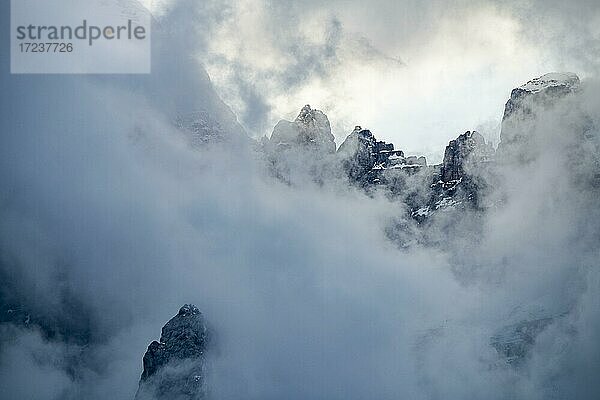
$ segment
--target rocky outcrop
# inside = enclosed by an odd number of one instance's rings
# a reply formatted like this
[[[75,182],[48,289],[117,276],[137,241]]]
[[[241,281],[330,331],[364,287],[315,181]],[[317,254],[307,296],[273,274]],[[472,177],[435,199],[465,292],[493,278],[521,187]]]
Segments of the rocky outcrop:
[[[334,137],[331,132],[331,128],[330,123],[327,117],[322,111],[310,108],[310,105],[306,105],[302,109],[296,119],[292,122],[284,120],[279,121],[275,127],[271,136],[270,141],[272,146],[285,149],[290,148],[301,148],[319,151],[325,153],[334,153],[336,148]]]
[[[362,186],[377,183],[379,178],[380,172],[388,167],[392,163],[404,157],[404,153],[400,150],[395,150],[393,144],[377,140],[370,130],[363,129],[359,126],[356,126],[352,133],[347,137],[338,150],[338,155],[341,157],[343,169],[351,180],[360,183]]]
[[[572,73],[549,73],[540,77],[532,79],[525,84],[512,90],[510,98],[506,104],[503,119],[505,120],[509,119],[517,114],[526,115],[531,115],[534,103],[541,104],[550,105],[558,98],[578,90],[580,83],[578,76]]]
[[[323,182],[331,173],[336,146],[328,118],[321,110],[311,109],[310,105],[306,105],[301,110],[298,116],[293,122],[282,120],[277,123],[270,138],[261,140],[258,146],[262,149],[269,172],[275,177],[289,184],[308,181]]]
[[[440,210],[453,209],[476,209],[481,207],[481,198],[482,192],[488,185],[487,181],[490,177],[489,170],[494,161],[494,148],[486,142],[482,135],[475,131],[468,131],[449,142],[446,148],[442,164],[434,167],[430,180],[430,194],[427,202],[413,205],[412,216],[419,221],[423,221]]]
[[[421,222],[441,210],[458,209],[480,210],[490,206],[499,200],[485,198],[486,191],[499,183],[495,166],[499,163],[520,163],[534,156],[535,146],[530,146],[536,121],[536,111],[552,107],[564,97],[579,91],[579,77],[569,73],[551,73],[534,79],[513,90],[505,108],[501,134],[501,141],[497,151],[477,131],[467,131],[448,143],[441,165],[428,166],[425,157],[407,156],[393,144],[377,139],[371,131],[358,126],[348,135],[333,157],[335,146],[328,118],[320,111],[305,105],[294,122],[280,121],[276,126],[270,139],[262,147],[267,149],[268,158],[275,175],[289,182],[294,170],[300,169],[309,170],[314,180],[322,183],[339,171],[353,183],[366,190],[382,189],[393,198],[405,203],[414,218]],[[308,149],[308,152],[296,151],[288,152],[289,149],[297,150]]]
[[[489,174],[488,167],[494,160],[494,148],[486,142],[482,135],[475,131],[468,131],[449,142],[444,154],[444,158],[439,170],[439,177],[434,175],[434,181],[431,187],[433,196],[429,205],[429,210],[437,210],[449,207],[473,208],[475,209],[480,207],[482,192],[488,185]]]
[[[488,163],[492,161],[494,154],[494,148],[486,142],[482,135],[475,131],[467,131],[456,139],[449,142],[449,144],[446,148],[441,169],[441,181],[446,183],[460,180],[469,176],[472,169],[476,168],[478,164]]]
[[[206,398],[205,371],[205,354],[207,343],[207,330],[204,318],[198,308],[193,305],[184,305],[179,311],[162,329],[160,341],[155,341],[150,344],[143,358],[143,370],[135,400],[157,399],[182,400],[197,400]]]
[[[352,182],[355,182],[364,187],[374,185],[390,185],[390,178],[388,171],[398,169],[415,170],[428,165],[425,157],[409,156],[407,158],[402,150],[395,149],[393,144],[383,141],[377,140],[370,130],[364,129],[360,126],[356,126],[352,133],[348,136],[339,148],[337,154],[341,161],[342,167]]]
[[[519,87],[512,90],[511,95],[505,106],[499,145],[497,150],[499,163],[525,163],[534,158],[536,146],[532,133],[537,131],[536,126],[538,122],[536,118],[538,111],[552,108],[561,98],[580,91],[580,81],[576,74],[569,73],[550,73],[534,79]]]

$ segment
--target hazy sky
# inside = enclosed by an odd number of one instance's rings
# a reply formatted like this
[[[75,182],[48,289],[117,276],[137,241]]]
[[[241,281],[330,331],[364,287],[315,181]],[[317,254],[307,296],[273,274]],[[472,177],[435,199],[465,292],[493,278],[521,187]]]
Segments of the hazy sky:
[[[234,110],[250,134],[256,137],[271,133],[274,124],[281,118],[293,119],[304,104],[309,104],[326,112],[330,118],[338,146],[356,124],[370,128],[375,134],[409,153],[425,154],[432,162],[439,162],[447,142],[467,130],[477,129],[496,143],[504,104],[513,88],[532,78],[551,71],[573,71],[584,77],[598,71],[599,8],[596,1],[577,1],[571,2],[522,0],[518,1],[436,1],[396,0],[354,1],[348,0],[316,1],[220,0],[202,2],[196,35],[204,45],[199,55],[221,96]],[[169,6],[170,0],[155,0],[154,9],[157,15]]]

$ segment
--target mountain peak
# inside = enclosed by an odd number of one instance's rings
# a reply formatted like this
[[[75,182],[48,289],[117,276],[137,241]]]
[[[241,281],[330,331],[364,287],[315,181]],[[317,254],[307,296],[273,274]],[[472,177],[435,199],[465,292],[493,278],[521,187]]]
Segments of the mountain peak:
[[[205,364],[204,355],[207,345],[207,328],[202,314],[198,308],[191,304],[186,304],[180,308],[177,315],[170,319],[162,329],[160,340],[151,342],[143,358],[143,370],[135,400],[140,400],[150,398],[158,400],[165,399],[200,400],[205,398]]]
[[[185,304],[185,305],[181,307],[178,313],[179,316],[183,316],[186,317],[188,316],[201,314],[200,310],[194,305],[192,304]]]
[[[548,73],[537,78],[534,78],[518,88],[524,91],[535,93],[539,92],[550,87],[564,86],[570,88],[578,86],[580,81],[578,76],[576,74],[568,72],[560,73],[554,72],[552,73]]]
[[[296,121],[301,122],[306,122],[310,120],[315,118],[315,113],[320,112],[318,113],[323,113],[320,111],[315,109],[313,110],[310,105],[306,104],[301,110],[299,114],[296,119]]]
[[[321,111],[313,108],[309,105],[305,105],[301,110],[299,114],[293,122],[282,120],[276,125],[270,139],[273,144],[278,145],[291,146],[298,145],[315,147],[328,153],[334,153],[336,148],[333,136],[331,132],[331,125],[326,115]]]
[[[498,160],[502,162],[526,162],[532,159],[536,146],[531,137],[536,130],[531,124],[535,124],[536,116],[540,110],[549,110],[557,104],[564,97],[579,91],[580,85],[579,77],[573,73],[561,73],[553,72],[534,79],[521,86],[512,90],[510,99],[506,102],[502,124],[498,149]]]

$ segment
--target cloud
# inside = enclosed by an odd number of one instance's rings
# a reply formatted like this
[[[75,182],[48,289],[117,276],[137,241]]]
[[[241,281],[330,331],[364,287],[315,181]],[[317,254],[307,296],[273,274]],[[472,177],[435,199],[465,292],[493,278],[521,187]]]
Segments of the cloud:
[[[600,8],[596,1],[580,0],[566,3],[558,1],[539,1],[534,0],[523,2],[508,2],[511,8],[512,15],[521,22],[523,39],[536,43],[544,57],[553,61],[558,68],[577,71],[586,76],[597,76],[600,68],[600,60],[597,55],[600,44],[600,31],[597,26],[600,19]]]
[[[201,36],[206,43],[201,57],[220,94],[232,107],[254,137],[269,135],[279,118],[290,119],[307,103],[325,111],[336,122],[332,129],[339,145],[357,123],[370,128],[381,138],[395,143],[407,153],[425,155],[433,162],[440,162],[444,146],[459,134],[492,121],[499,125],[503,103],[512,88],[549,71],[574,71],[583,75],[596,74],[598,64],[593,49],[598,46],[598,6],[588,1],[550,6],[540,2],[438,1],[419,2],[382,0],[367,5],[359,2],[302,2],[286,1],[271,3],[257,0],[211,3],[210,12],[203,12]]]
[[[253,136],[269,135],[277,120],[293,118],[301,106],[308,103],[325,111],[336,122],[332,129],[339,145],[356,124],[369,127],[381,138],[395,143],[408,153],[425,155],[434,162],[441,161],[443,147],[460,133],[491,121],[499,123],[503,104],[511,88],[549,71],[566,69],[581,73],[591,69],[575,61],[584,58],[573,53],[579,49],[593,49],[596,34],[578,29],[567,32],[574,21],[567,9],[563,14],[533,3],[508,1],[501,3],[483,1],[423,2],[382,0],[368,5],[357,2],[287,2],[268,3],[258,0],[224,2],[210,8],[214,13],[204,12],[202,36],[207,46],[201,51],[202,60],[220,94],[232,107]],[[559,24],[568,35],[571,51],[565,52],[547,38]],[[593,21],[594,9],[590,3],[586,21]]]
[[[596,185],[598,129],[597,83],[591,80],[581,98],[568,100],[544,115],[534,134],[541,155],[529,167],[501,169],[508,195],[506,205],[472,221],[480,230],[459,226],[452,237],[439,230],[444,246],[414,246],[400,250],[386,235],[385,228],[403,218],[404,206],[376,193],[372,198],[334,179],[326,184],[286,185],[269,177],[261,160],[248,146],[225,143],[194,150],[172,123],[177,115],[203,108],[236,138],[241,129],[197,63],[193,63],[194,43],[179,34],[197,21],[184,3],[161,20],[168,37],[156,36],[155,63],[151,77],[11,76],[3,59],[0,164],[0,269],[15,285],[2,286],[3,294],[46,319],[62,334],[52,337],[45,332],[19,331],[1,342],[0,385],[13,396],[38,396],[37,388],[56,398],[129,398],[135,392],[145,346],[159,336],[162,325],[186,302],[198,304],[216,333],[209,374],[214,398],[290,399],[501,398],[595,397],[599,388],[584,379],[597,373],[598,210]],[[224,41],[237,61],[244,60],[279,84],[289,78],[287,73],[304,62],[315,68],[298,82],[288,81],[302,93],[304,79],[354,80],[332,73],[355,48],[344,38],[342,26],[327,13],[317,15],[321,36],[301,23],[289,29],[299,35],[298,59],[260,58]],[[530,309],[555,314],[569,312],[543,333],[523,371],[506,366],[488,341],[496,330],[534,312]],[[246,10],[219,10],[222,16],[250,13],[237,35],[258,40],[252,46],[275,47],[270,54],[289,51],[254,32],[252,23],[265,22],[262,12],[290,17],[313,10],[299,7],[266,9],[248,4]],[[276,99],[257,103],[253,125],[261,127],[281,94],[245,72],[236,79],[255,84],[244,98]],[[593,122],[584,142],[577,135],[582,108]],[[359,62],[350,66],[368,77],[373,71]],[[395,58],[375,61],[405,69]],[[492,16],[491,21],[505,21],[506,32],[513,32],[512,22]],[[438,38],[432,48],[457,45]],[[285,28],[273,27],[273,35],[288,34]],[[23,386],[25,378],[35,378],[37,385]],[[420,95],[435,102],[435,91]],[[435,61],[431,56],[416,66]],[[452,23],[441,28],[453,32]]]
[[[2,332],[4,340],[3,350],[0,359],[0,381],[4,383],[4,395],[10,398],[18,398],[39,399],[58,398],[71,383],[66,373],[60,368],[64,349],[59,346],[48,346],[36,333],[27,331],[11,331],[3,327]]]

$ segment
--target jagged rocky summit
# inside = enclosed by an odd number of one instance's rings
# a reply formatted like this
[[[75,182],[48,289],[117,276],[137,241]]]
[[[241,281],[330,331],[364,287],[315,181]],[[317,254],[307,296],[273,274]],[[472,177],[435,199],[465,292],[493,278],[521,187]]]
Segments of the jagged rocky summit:
[[[443,164],[429,166],[424,156],[406,156],[402,150],[396,149],[393,144],[377,140],[371,131],[357,126],[341,145],[337,152],[343,169],[351,181],[366,189],[377,187],[384,188],[392,197],[401,196],[405,202],[411,206],[413,218],[421,219],[430,216],[437,210],[451,206],[477,207],[479,203],[476,191],[485,184],[478,179],[479,172],[485,169],[488,164],[493,163],[495,151],[477,131],[468,131],[449,143],[445,151]]]
[[[433,211],[443,209],[448,206],[455,207],[479,209],[482,205],[480,191],[486,187],[490,179],[489,166],[495,162],[495,151],[491,144],[487,143],[482,135],[475,131],[468,131],[463,134],[459,135],[457,139],[450,141],[445,150],[443,162],[434,176],[434,181],[432,185],[432,196],[427,206],[425,215],[429,215]]]
[[[440,215],[441,231],[452,232],[451,225],[466,218],[466,212],[471,211],[476,221],[480,211],[495,205],[499,198],[485,198],[499,186],[498,166],[508,164],[518,167],[536,157],[535,150],[541,139],[534,136],[545,131],[537,127],[539,112],[550,110],[563,99],[580,91],[579,77],[571,73],[550,73],[534,79],[513,90],[504,110],[500,136],[500,143],[497,150],[478,132],[469,130],[450,141],[444,152],[443,162],[438,165],[428,165],[424,157],[408,156],[393,144],[380,140],[368,129],[357,125],[340,146],[336,153],[328,122],[317,124],[315,120],[327,121],[327,116],[306,106],[294,123],[283,121],[276,126],[270,143],[288,148],[299,145],[325,143],[326,153],[351,183],[369,192],[381,190],[407,205],[411,216],[419,225],[434,223]],[[559,318],[561,314],[533,313],[525,317],[502,326],[490,337],[490,346],[494,348],[502,361],[514,367],[522,365],[528,357],[538,335]],[[301,166],[306,163],[296,163]]]
[[[259,144],[271,173],[282,181],[290,183],[301,179],[313,180],[317,182],[322,181],[328,176],[334,168],[332,163],[336,148],[334,137],[331,132],[331,125],[326,115],[321,111],[306,105],[302,109],[294,121],[281,120],[276,124],[270,138],[263,138]]]
[[[578,76],[571,73],[550,73],[534,79],[513,90],[505,108],[499,145],[497,151],[477,131],[467,131],[451,141],[445,149],[443,163],[429,166],[424,156],[408,156],[393,144],[377,139],[373,132],[357,125],[336,151],[328,117],[320,111],[305,105],[294,122],[282,120],[277,124],[269,141],[272,164],[278,166],[278,175],[290,176],[290,169],[309,166],[322,182],[323,170],[339,168],[352,183],[370,192],[378,188],[384,190],[393,198],[399,198],[409,205],[409,211],[414,218],[421,222],[444,210],[483,209],[493,204],[483,197],[487,189],[496,184],[494,171],[496,163],[512,163],[517,165],[535,156],[535,145],[531,125],[536,123],[536,111],[554,106],[559,99],[579,91],[580,84]],[[288,157],[280,157],[280,153],[291,148],[298,154],[309,148],[308,157],[300,155],[291,163]],[[329,164],[314,162],[324,158]]]
[[[207,329],[203,315],[196,306],[187,303],[179,311],[162,329],[162,333],[159,341],[153,341],[149,346],[143,358],[143,370],[135,400],[197,400],[206,398],[205,367],[205,354],[208,338]]]
[[[456,181],[464,178],[472,168],[476,168],[479,163],[492,161],[494,156],[495,151],[491,145],[487,143],[482,135],[475,131],[467,131],[456,139],[451,141],[446,148],[443,161],[441,168],[441,180],[444,182]]]
[[[362,185],[370,185],[380,183],[382,178],[382,172],[388,169],[425,166],[427,165],[425,157],[406,157],[402,150],[395,149],[393,144],[377,140],[370,130],[364,129],[360,126],[356,126],[352,133],[348,136],[338,149],[338,154],[342,161],[343,168],[351,180],[358,182]]]
[[[279,121],[275,127],[271,136],[270,141],[275,147],[286,148],[294,148],[301,147],[307,149],[315,150],[326,153],[334,153],[336,149],[334,138],[331,132],[331,128],[330,123],[327,117],[322,111],[310,108],[310,105],[305,105],[302,109],[296,119],[292,122],[284,120]]]

